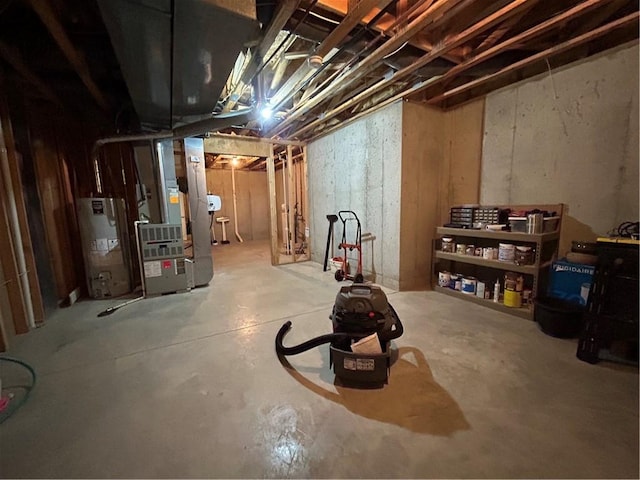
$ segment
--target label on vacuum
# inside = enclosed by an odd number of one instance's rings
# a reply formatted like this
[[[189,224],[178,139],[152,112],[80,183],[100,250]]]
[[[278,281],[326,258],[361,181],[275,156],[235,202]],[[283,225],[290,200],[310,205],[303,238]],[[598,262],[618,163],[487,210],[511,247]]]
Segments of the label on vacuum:
[[[345,357],[343,364],[345,370],[360,371],[375,371],[375,359],[357,359]]]

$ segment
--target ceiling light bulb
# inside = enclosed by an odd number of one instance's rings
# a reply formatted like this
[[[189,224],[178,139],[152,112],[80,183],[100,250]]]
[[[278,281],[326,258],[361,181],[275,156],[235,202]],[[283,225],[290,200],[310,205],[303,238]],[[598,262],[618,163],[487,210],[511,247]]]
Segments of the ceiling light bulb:
[[[262,109],[260,112],[261,117],[265,120],[267,120],[271,118],[273,114],[273,110],[269,107],[268,106],[263,108]]]
[[[237,157],[233,157],[233,158],[231,162],[231,163],[233,167],[237,167],[239,164],[239,159]]]

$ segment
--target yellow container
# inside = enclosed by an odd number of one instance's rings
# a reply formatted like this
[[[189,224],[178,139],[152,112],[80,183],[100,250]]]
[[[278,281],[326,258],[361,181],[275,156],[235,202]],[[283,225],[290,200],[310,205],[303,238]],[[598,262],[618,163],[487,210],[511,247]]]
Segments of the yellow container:
[[[517,308],[521,307],[522,303],[521,292],[518,292],[510,290],[504,290],[504,305],[507,306]]]

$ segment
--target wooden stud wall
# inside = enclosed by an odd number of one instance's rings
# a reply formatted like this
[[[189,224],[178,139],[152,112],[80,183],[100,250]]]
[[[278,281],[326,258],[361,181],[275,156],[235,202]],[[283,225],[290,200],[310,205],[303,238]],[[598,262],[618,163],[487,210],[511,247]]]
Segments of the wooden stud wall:
[[[29,332],[26,308],[23,297],[19,274],[15,259],[14,246],[11,234],[8,220],[6,192],[4,188],[1,189],[2,195],[0,198],[0,246],[0,261],[3,270],[6,283],[5,288],[6,288],[13,322],[14,331],[18,334]],[[0,171],[0,181],[5,181],[2,174]]]
[[[21,240],[21,245],[13,245],[14,249],[21,248],[24,255],[26,267],[26,273],[29,285],[29,292],[22,292],[30,297],[35,322],[40,323],[44,321],[44,308],[38,280],[34,253],[28,224],[28,220],[19,167],[19,154],[16,150],[7,104],[4,98],[0,98],[0,148],[5,148],[8,161],[14,198],[18,218]],[[21,325],[15,330],[22,334],[25,327]],[[3,200],[8,201],[8,197]]]
[[[31,129],[31,144],[34,160],[39,193],[41,200],[46,239],[51,253],[51,263],[56,286],[56,292],[59,300],[65,299],[80,283],[75,265],[76,262],[82,262],[82,254],[80,250],[75,250],[71,237],[71,232],[77,232],[77,228],[72,223],[69,218],[68,196],[69,192],[68,178],[64,178],[64,172],[60,167],[64,160],[61,156],[56,134],[47,112],[30,109],[29,114],[29,121]]]

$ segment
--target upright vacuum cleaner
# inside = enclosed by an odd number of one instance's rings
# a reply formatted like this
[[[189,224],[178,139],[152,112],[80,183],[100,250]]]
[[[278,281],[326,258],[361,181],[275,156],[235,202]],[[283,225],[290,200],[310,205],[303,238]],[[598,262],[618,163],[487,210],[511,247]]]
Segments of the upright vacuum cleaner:
[[[326,343],[330,343],[330,364],[333,368],[335,375],[345,383],[369,385],[387,383],[390,364],[390,341],[399,338],[403,333],[403,326],[397,314],[380,287],[375,284],[355,284],[343,286],[338,293],[330,316],[334,332],[311,339],[296,346],[286,347],[282,344],[284,337],[293,324],[289,321],[283,324],[276,336],[275,345],[277,354],[283,356],[296,355]]]

